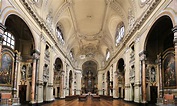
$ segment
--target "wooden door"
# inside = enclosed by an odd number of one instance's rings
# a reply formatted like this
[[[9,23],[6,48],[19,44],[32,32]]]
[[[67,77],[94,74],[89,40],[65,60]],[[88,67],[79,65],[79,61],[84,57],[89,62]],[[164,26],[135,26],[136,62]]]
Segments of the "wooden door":
[[[151,98],[150,102],[152,103],[156,103],[157,101],[157,86],[150,86],[150,100]]]
[[[19,91],[20,103],[22,104],[26,103],[26,90],[27,86],[25,85],[19,85]]]

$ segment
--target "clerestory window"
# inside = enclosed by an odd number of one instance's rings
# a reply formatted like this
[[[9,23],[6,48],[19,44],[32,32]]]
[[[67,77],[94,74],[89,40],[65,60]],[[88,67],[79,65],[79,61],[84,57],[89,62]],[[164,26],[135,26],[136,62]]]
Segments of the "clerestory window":
[[[64,44],[64,41],[63,34],[60,28],[57,26],[56,30],[56,34],[59,41],[63,44]]]
[[[123,24],[122,24],[118,25],[118,27],[116,29],[116,36],[115,41],[116,47],[118,45],[124,36],[125,32],[125,28]]]

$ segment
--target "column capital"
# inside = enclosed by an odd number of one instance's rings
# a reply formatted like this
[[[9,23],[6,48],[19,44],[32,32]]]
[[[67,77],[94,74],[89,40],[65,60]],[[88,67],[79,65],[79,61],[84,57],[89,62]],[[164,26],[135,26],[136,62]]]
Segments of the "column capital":
[[[40,36],[40,38],[41,42],[46,43],[46,39],[43,35],[42,33]]]
[[[141,61],[146,60],[146,51],[143,51],[139,53],[139,56]]]
[[[177,31],[177,25],[175,26],[171,29],[173,32],[174,33],[176,33]]]
[[[33,52],[33,59],[39,59],[40,55],[40,52],[39,51],[35,49]]]

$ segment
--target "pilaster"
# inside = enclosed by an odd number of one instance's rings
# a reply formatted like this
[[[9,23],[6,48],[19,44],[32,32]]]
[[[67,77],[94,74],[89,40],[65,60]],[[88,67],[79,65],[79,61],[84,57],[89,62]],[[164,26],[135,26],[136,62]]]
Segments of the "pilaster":
[[[40,54],[41,52],[39,63],[40,63],[39,68],[37,80],[36,84],[37,90],[37,96],[36,94],[37,98],[37,103],[42,103],[44,101],[43,98],[43,82],[44,84],[43,79],[43,72],[44,62],[45,50],[46,46],[45,48],[46,44],[46,40],[42,34],[40,35],[41,39],[40,37],[40,43],[39,41],[40,45]]]

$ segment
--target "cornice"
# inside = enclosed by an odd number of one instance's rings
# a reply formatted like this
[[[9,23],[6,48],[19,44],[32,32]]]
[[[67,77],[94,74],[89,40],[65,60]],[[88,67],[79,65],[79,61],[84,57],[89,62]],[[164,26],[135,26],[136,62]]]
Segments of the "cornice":
[[[157,8],[157,6],[161,0],[154,0],[154,1],[151,5],[150,7],[149,5],[149,7],[145,13],[144,13],[140,19],[137,19],[134,25],[127,35],[126,35],[123,43],[129,42],[128,41],[131,37],[134,33],[135,35],[135,33],[137,30],[138,29],[142,26],[153,11],[155,8],[156,6]]]
[[[36,14],[29,5],[26,1],[27,0],[21,0],[21,2],[25,8],[36,22],[41,28],[42,29],[46,32],[55,44],[56,47],[67,60],[69,60],[67,56],[66,56],[64,52],[63,54],[63,52],[59,46],[57,42],[54,38],[54,35],[53,37],[50,31],[45,24]],[[71,65],[74,69],[76,69],[70,61],[69,61]]]
[[[144,24],[146,20],[157,6],[161,0],[154,0],[152,4],[151,3],[151,7],[150,5],[149,7],[142,17],[138,20],[137,19],[134,25],[127,35],[125,35],[125,40],[124,38],[121,45],[119,45],[117,53],[111,58],[109,62],[107,62],[107,63],[103,69],[105,69],[111,64],[114,59],[115,58],[116,58],[118,54],[119,54],[121,50],[124,50],[122,49],[126,46],[125,45],[137,30],[138,29]],[[119,11],[121,10],[116,10]]]

